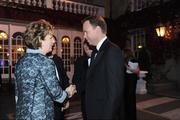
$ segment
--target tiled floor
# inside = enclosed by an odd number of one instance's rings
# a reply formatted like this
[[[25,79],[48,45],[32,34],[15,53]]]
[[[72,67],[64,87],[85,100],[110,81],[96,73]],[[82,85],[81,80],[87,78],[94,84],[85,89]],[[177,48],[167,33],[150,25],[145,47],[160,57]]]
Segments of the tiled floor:
[[[137,115],[138,119],[136,120],[180,120],[180,100],[177,96],[177,98],[171,97],[161,96],[146,94],[144,95],[137,95]],[[15,105],[14,98],[14,93],[12,88],[4,87],[6,88],[1,89],[0,92],[0,120],[13,120],[14,118]],[[82,118],[80,110],[80,102],[78,101],[79,100],[75,98],[71,100],[70,109],[67,110],[65,116],[67,120],[82,120]]]
[[[180,95],[178,91],[167,91],[163,93],[158,93],[158,95],[137,95],[137,109],[142,111],[150,113],[161,117],[164,118],[171,120],[180,120],[180,98],[179,94]],[[143,98],[145,99],[142,99]]]
[[[144,94],[146,95],[137,95],[137,114],[138,120],[180,120],[180,116],[177,114],[180,113],[180,99],[176,98],[165,97],[152,95],[148,94]],[[71,120],[82,120],[80,111],[77,108],[76,110],[78,111],[71,112],[78,106],[80,106],[79,102],[76,102],[76,103],[72,101],[71,103],[72,103],[70,108],[66,115],[66,119]]]

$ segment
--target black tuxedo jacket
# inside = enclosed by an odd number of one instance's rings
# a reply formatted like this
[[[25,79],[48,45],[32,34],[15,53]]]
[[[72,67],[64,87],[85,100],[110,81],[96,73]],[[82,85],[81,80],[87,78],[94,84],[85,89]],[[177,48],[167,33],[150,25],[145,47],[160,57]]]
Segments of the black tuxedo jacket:
[[[66,70],[64,68],[64,64],[61,58],[55,54],[55,56],[54,54],[52,59],[56,65],[60,80],[60,86],[64,89],[69,86],[69,79],[66,73]]]
[[[64,69],[64,65],[63,61],[60,57],[55,54],[56,55],[53,55],[52,59],[54,62],[56,66],[60,80],[59,83],[62,89],[65,90],[67,86],[68,87],[69,85],[69,79],[66,73],[66,70]],[[57,103],[59,102],[54,101],[54,106],[55,118],[53,119],[57,119],[64,120],[64,112],[61,111],[61,109],[63,106],[63,104],[61,103]]]
[[[87,120],[96,119],[103,120],[101,119],[116,120],[114,119],[120,120],[124,120],[124,90],[124,60],[121,49],[115,45],[108,40],[105,40],[96,56],[95,60],[93,62],[89,68],[87,72],[86,81],[86,108]]]
[[[78,58],[77,59],[74,65],[74,73],[72,81],[76,86],[77,92],[79,96],[80,94],[80,96],[85,94],[85,88],[86,82],[85,80],[88,67],[88,57],[84,55],[85,56],[82,56]]]

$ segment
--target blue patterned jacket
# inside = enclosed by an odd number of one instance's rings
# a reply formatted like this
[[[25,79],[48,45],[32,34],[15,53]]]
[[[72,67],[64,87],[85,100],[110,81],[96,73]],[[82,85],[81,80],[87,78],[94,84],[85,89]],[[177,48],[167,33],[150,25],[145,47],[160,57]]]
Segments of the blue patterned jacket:
[[[16,102],[16,119],[19,120],[50,120],[54,119],[54,110],[53,101],[56,101],[62,103],[65,99],[67,95],[65,91],[62,90],[58,83],[58,79],[56,75],[56,70],[55,65],[53,61],[42,54],[37,50],[35,50],[27,49],[27,53],[18,61],[15,67],[15,84],[17,101]]]

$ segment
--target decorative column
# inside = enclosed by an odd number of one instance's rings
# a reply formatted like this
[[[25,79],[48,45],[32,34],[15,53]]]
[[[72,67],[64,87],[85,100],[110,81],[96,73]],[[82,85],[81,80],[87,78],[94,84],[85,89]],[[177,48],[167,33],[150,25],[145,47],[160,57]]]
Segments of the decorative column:
[[[45,6],[50,9],[53,9],[53,0],[46,0],[45,2]]]

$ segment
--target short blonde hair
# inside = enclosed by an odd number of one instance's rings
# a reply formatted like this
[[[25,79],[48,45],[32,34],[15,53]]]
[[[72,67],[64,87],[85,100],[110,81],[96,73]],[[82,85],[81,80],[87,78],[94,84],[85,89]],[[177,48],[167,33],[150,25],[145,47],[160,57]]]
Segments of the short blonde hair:
[[[44,40],[47,34],[52,33],[54,28],[50,23],[43,19],[40,20],[31,22],[31,23],[26,26],[26,29],[24,33],[24,41],[26,46],[31,49],[37,49],[42,46],[41,45],[41,44],[40,40]]]

